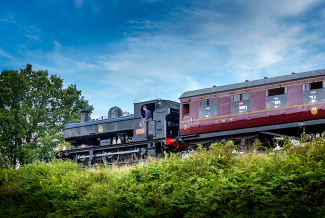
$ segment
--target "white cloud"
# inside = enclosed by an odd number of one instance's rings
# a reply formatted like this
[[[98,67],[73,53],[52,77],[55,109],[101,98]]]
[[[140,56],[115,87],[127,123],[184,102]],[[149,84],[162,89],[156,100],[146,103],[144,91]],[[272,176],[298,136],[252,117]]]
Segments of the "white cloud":
[[[0,48],[0,56],[5,57],[11,59],[14,57],[10,56],[12,55],[4,51]]]
[[[42,32],[40,30],[33,26],[28,26],[30,27],[26,27],[25,30],[25,36],[31,39],[39,41],[43,41],[41,39],[40,33]]]
[[[53,44],[55,49],[60,49],[62,47],[60,43],[58,41],[54,40],[53,39]]]

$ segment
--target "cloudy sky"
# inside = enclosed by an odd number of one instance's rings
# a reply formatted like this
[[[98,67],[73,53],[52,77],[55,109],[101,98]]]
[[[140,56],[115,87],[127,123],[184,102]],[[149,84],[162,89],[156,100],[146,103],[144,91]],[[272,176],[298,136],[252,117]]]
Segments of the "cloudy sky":
[[[178,97],[185,91],[208,87],[215,85],[221,85],[274,76],[325,68],[325,2],[320,0],[251,0],[247,1],[237,0],[228,1],[224,0],[203,1],[157,0],[102,0],[53,0],[49,1],[39,0],[12,0],[0,2],[0,70],[25,68],[27,63],[33,64],[33,70],[46,70],[63,78],[66,86],[74,83],[95,108],[92,118],[106,114],[109,108],[116,105],[127,111],[133,112],[133,102],[159,98],[178,101]]]

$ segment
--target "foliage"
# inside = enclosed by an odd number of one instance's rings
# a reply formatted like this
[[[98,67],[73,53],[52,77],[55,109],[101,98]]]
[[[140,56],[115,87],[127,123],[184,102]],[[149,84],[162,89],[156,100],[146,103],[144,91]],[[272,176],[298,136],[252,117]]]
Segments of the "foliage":
[[[131,115],[131,113],[127,111],[123,111],[123,115],[126,116]]]
[[[31,163],[36,160],[48,161],[54,156],[54,149],[63,139],[62,129],[68,122],[77,122],[80,118],[79,110],[85,108],[92,110],[93,109],[81,95],[81,91],[77,89],[76,85],[70,85],[66,88],[63,87],[63,79],[54,75],[49,75],[47,71],[40,70],[34,72],[31,65],[27,64],[26,69],[21,69],[20,72],[12,70],[5,70],[1,72],[0,77],[0,163],[2,168],[13,167],[24,164]]]
[[[69,150],[71,150],[71,143],[67,142],[64,140],[62,140],[58,147],[58,151]]]
[[[17,169],[2,170],[0,177],[0,209],[3,213],[0,216],[9,217],[324,217],[325,213],[324,195],[325,191],[325,138],[319,138],[312,141],[307,141],[302,144],[296,145],[285,139],[283,149],[278,151],[262,152],[256,152],[239,155],[232,154],[235,147],[232,142],[212,145],[208,151],[201,149],[182,159],[173,154],[161,160],[150,159],[150,163],[143,165],[134,165],[123,171],[116,167],[99,167],[95,169],[84,169],[70,162],[59,161],[55,160],[50,164],[37,162]]]

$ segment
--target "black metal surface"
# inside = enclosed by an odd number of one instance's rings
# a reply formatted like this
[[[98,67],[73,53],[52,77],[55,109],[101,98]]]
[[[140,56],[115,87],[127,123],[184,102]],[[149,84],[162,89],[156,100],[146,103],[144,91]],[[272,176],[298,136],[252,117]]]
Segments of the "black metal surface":
[[[123,116],[123,110],[122,112],[121,108],[114,106],[116,107],[112,107],[108,112],[108,118],[120,117]]]
[[[81,115],[81,122],[87,122],[88,120],[88,118],[89,110],[83,109],[85,110],[82,110],[80,111]]]
[[[94,164],[94,162],[109,162],[118,163],[128,161],[139,161],[139,155],[146,157],[148,155],[153,155],[158,153],[162,153],[161,148],[166,150],[170,149],[162,144],[167,136],[178,136],[179,110],[179,103],[166,100],[157,99],[151,101],[134,103],[134,115],[86,122],[82,123],[66,125],[64,132],[66,141],[71,142],[71,150],[61,151],[59,157],[72,159],[77,163],[84,163],[86,166]],[[151,110],[153,121],[149,121],[143,120],[142,113],[144,104]],[[119,112],[118,108],[114,107],[116,111],[114,112]]]

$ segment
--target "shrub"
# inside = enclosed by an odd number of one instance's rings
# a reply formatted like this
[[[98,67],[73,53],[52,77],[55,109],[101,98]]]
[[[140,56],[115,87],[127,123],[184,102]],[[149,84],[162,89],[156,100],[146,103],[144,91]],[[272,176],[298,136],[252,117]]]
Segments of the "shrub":
[[[0,180],[1,217],[320,217],[325,215],[324,199],[325,189],[325,164],[324,160],[325,148],[325,138],[318,138],[312,141],[303,141],[303,144],[295,145],[289,140],[283,139],[284,145],[280,151],[258,152],[238,155],[234,155],[233,150],[237,148],[232,142],[211,145],[208,152],[202,148],[185,158],[180,158],[174,154],[159,160],[151,158],[147,164],[138,164],[126,167],[97,167],[97,169],[84,169],[77,165],[70,162],[53,160],[51,164],[37,163],[26,165],[17,170],[10,169],[1,171]]]

